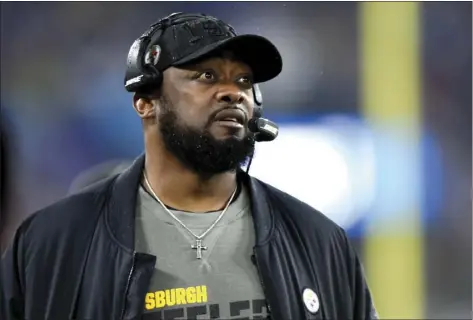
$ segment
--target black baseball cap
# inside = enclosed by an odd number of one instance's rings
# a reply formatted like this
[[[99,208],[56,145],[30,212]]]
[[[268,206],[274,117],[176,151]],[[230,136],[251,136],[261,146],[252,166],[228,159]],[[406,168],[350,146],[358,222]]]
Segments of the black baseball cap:
[[[178,14],[170,18],[171,23],[167,26],[157,39],[152,39],[147,53],[156,69],[161,72],[172,66],[179,67],[213,55],[220,51],[230,51],[239,60],[245,63],[252,69],[254,82],[259,83],[274,79],[282,70],[282,58],[276,46],[269,40],[262,36],[251,34],[236,35],[235,29],[221,20],[211,16],[202,14],[183,14],[184,18]],[[127,73],[124,81],[134,78],[139,75]]]

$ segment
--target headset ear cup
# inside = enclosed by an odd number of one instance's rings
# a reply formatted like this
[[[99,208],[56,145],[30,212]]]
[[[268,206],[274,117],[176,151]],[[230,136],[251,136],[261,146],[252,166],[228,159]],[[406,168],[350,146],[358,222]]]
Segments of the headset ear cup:
[[[146,79],[142,82],[147,86],[153,86],[156,88],[161,86],[162,80],[163,77],[161,72],[151,63],[148,63],[144,64],[143,68],[146,72]]]
[[[162,20],[161,20],[154,24],[139,38],[135,41],[130,49],[127,60],[127,68],[125,76],[125,87],[127,91],[132,92],[139,90],[144,90],[152,86],[160,86],[162,79],[162,74],[158,71],[153,63],[157,63],[161,48],[157,45],[148,48],[149,44],[159,39],[163,32],[161,24]],[[149,56],[151,52],[147,50],[156,50],[153,54],[157,54],[157,58],[153,59]]]
[[[154,93],[161,87],[162,79],[161,73],[157,74],[151,73],[143,76],[143,79],[140,86],[136,88],[136,91],[139,91],[145,93],[150,93],[148,94]]]

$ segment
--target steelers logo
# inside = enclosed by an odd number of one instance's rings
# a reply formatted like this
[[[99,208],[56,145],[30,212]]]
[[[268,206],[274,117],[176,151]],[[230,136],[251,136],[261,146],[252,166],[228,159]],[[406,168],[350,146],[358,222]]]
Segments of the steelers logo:
[[[319,310],[320,304],[319,299],[316,293],[312,290],[308,288],[307,288],[303,290],[302,298],[305,306],[310,313],[314,314]]]

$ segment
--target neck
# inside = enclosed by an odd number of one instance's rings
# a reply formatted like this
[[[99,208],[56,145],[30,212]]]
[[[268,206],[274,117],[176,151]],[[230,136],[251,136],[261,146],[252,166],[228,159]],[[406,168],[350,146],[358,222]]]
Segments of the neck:
[[[146,149],[145,171],[147,179],[153,191],[165,205],[179,210],[193,212],[204,212],[220,210],[224,208],[236,187],[236,172],[228,172],[214,175],[210,177],[203,177],[188,169],[173,156],[167,152],[164,148],[160,148],[155,144],[154,146]]]

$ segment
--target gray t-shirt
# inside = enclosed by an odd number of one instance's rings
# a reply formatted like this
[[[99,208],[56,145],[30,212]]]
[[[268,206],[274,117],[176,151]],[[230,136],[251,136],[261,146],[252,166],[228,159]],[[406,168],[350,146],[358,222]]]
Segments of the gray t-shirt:
[[[144,319],[263,319],[267,314],[265,299],[256,268],[251,261],[255,239],[254,230],[247,191],[243,188],[238,197],[229,207],[224,216],[202,241],[202,245],[208,248],[202,251],[202,259],[197,259],[196,250],[191,247],[195,242],[195,238],[174,220],[146,190],[140,187],[137,205],[135,240],[136,251],[157,255],[157,260],[153,276],[144,303]],[[213,223],[221,212],[193,213],[172,210],[173,214],[196,234],[200,235]]]

